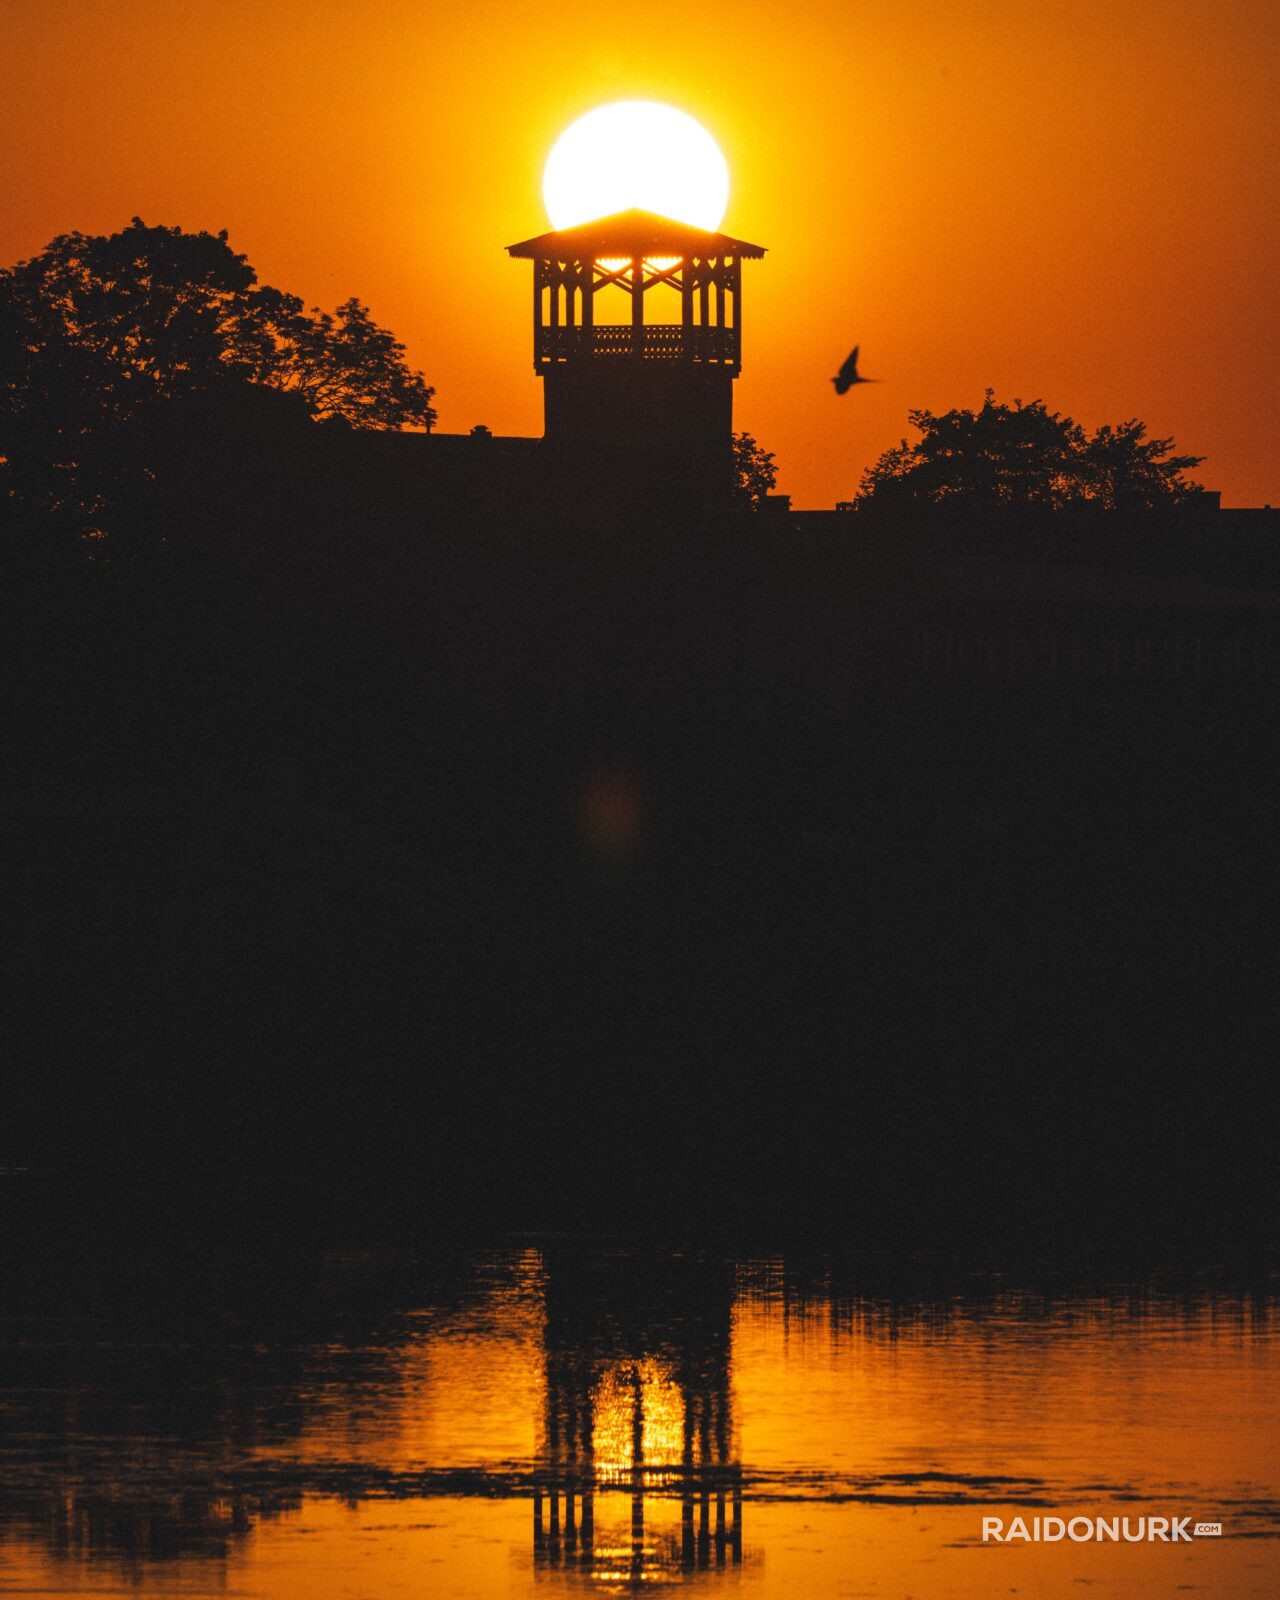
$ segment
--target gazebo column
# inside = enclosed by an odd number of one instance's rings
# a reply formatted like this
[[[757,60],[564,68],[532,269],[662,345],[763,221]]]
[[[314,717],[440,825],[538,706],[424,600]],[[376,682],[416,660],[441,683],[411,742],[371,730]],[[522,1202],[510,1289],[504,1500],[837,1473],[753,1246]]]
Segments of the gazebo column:
[[[589,354],[593,347],[594,307],[594,262],[589,259],[578,264],[578,271],[581,294],[581,326],[583,330],[581,341],[584,348]]]
[[[693,290],[695,271],[693,258],[688,256],[683,263],[681,275],[681,356],[686,361],[692,360],[694,355],[694,299]]]
[[[632,321],[632,352],[635,357],[640,358],[643,354],[644,303],[643,298],[643,258],[638,256],[632,259],[631,269]]]

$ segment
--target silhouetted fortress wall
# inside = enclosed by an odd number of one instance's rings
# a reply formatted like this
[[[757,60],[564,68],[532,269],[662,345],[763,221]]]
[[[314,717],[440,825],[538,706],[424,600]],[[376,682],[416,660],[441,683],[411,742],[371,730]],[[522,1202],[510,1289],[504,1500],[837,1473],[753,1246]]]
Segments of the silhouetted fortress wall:
[[[805,561],[853,564],[887,595],[896,592],[908,601],[896,647],[885,639],[885,654],[906,678],[964,678],[990,682],[1064,678],[1207,678],[1280,673],[1280,512],[1268,508],[1223,511],[1208,493],[1188,508],[1156,515],[1010,513],[1001,518],[934,518],[914,523],[853,510],[795,512],[776,504],[763,513],[764,522]]]
[[[767,1221],[774,1197],[901,1237],[1089,1211],[1110,1238],[1117,1194],[1158,1225],[1167,1204],[1219,1247],[1272,1178],[1253,1133],[1275,1123],[1257,1084],[1274,1079],[1277,543],[1267,521],[891,523],[856,515],[777,524],[768,515],[652,526],[555,512],[543,496],[540,442],[358,433],[280,420],[187,429],[176,450],[167,527],[176,558],[66,604],[11,607],[10,750],[43,779],[7,813],[23,878],[13,903],[22,962],[9,973],[26,1097],[8,1125],[63,1140],[83,1195],[151,1167],[244,1206],[248,1173],[310,1214],[403,1181],[396,1213],[447,1217],[478,1205],[506,1225],[582,1223],[607,1199],[610,1216],[723,1209]],[[1195,1117],[1168,1087],[1183,1067],[1214,1075],[1214,1118]],[[1082,1187],[1079,1151],[1097,1152],[1100,1114],[1108,1144]]]
[[[412,651],[440,652],[488,677],[513,661],[554,661],[557,675],[588,673],[599,652],[630,659],[639,672],[678,652],[708,671],[718,658],[832,693],[863,680],[898,685],[958,677],[981,681],[1251,677],[1280,673],[1280,511],[1218,510],[1212,499],[1185,511],[1150,517],[1046,515],[910,520],[854,511],[794,512],[774,502],[764,512],[714,518],[658,513],[621,497],[609,508],[607,476],[584,489],[538,438],[357,432],[308,425],[276,437],[209,434],[184,441],[182,538],[248,572],[269,591],[309,612],[359,621]]]

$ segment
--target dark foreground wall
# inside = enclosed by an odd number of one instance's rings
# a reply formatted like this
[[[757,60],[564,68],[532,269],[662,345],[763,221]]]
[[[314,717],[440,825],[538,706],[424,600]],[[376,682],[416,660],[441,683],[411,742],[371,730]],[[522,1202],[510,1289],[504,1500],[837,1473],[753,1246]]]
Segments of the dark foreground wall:
[[[1269,589],[958,551],[803,546],[742,527],[566,526],[538,508],[424,514],[389,468],[346,491],[335,453],[321,483],[282,471],[274,498],[211,486],[157,561],[125,570],[94,564],[8,586],[5,831],[10,841],[4,1056],[12,1064],[4,1160],[32,1169],[9,1194],[28,1228],[193,1227],[270,1214],[285,1233],[513,1225],[796,1228],[974,1251],[1147,1248],[1222,1253],[1275,1247],[1277,768],[1274,598]]]

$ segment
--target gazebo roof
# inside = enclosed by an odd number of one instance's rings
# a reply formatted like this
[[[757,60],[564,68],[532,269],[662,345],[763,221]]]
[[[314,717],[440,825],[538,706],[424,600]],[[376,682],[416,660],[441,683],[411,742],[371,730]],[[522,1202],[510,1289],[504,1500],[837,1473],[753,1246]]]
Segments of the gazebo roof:
[[[708,231],[645,211],[633,209],[566,229],[547,233],[507,247],[512,257],[564,261],[625,257],[685,257],[731,256],[750,259],[762,258],[766,248],[717,232]]]

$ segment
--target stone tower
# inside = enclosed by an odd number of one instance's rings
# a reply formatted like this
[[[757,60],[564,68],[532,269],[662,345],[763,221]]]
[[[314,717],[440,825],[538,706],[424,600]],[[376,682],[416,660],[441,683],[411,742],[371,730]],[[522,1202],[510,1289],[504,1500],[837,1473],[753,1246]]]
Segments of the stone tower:
[[[635,210],[510,245],[509,254],[534,262],[534,365],[544,384],[545,440],[552,471],[565,497],[580,496],[585,507],[628,505],[676,515],[712,513],[728,505],[732,478],[732,385],[740,370],[742,323],[741,262],[764,256],[763,247]]]

